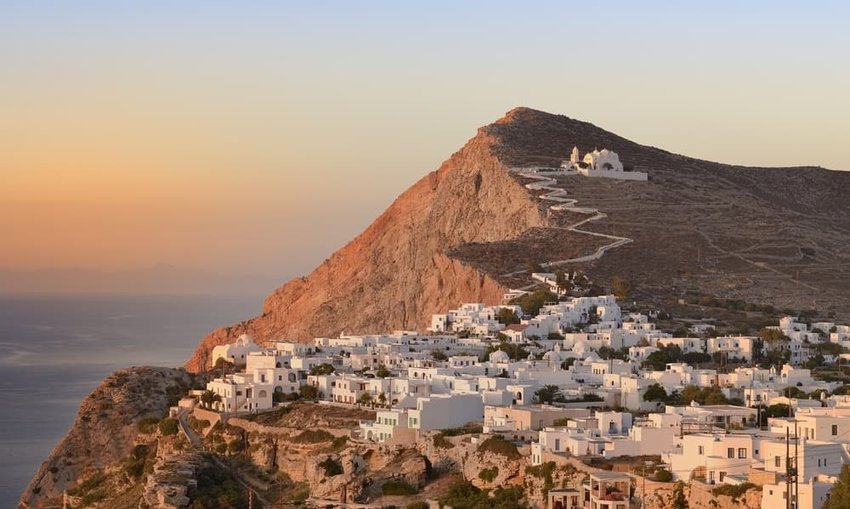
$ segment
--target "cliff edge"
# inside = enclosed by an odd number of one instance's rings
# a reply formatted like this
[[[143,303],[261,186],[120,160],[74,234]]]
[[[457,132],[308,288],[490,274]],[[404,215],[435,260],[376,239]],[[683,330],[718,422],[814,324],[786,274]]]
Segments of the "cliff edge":
[[[139,434],[138,423],[145,418],[160,419],[168,410],[171,400],[185,393],[190,384],[190,376],[186,371],[166,368],[135,367],[118,371],[109,376],[83,400],[74,423],[69,431],[44,461],[22,495],[18,507],[23,508],[53,507],[61,503],[63,491],[76,486],[80,480],[99,475],[103,469],[113,467],[131,456]]]

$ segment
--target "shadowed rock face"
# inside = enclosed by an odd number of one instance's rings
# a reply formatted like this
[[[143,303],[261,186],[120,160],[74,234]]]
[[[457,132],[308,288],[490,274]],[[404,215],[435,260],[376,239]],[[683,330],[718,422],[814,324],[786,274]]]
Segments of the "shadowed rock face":
[[[289,281],[266,299],[261,316],[214,332],[205,338],[185,367],[199,371],[214,345],[231,342],[244,332],[261,341],[282,338],[305,340],[342,333],[367,333],[426,326],[431,315],[470,300],[495,304],[512,281],[499,276],[523,268],[520,260],[546,260],[550,253],[530,255],[522,236],[530,229],[560,251],[568,250],[571,234],[578,244],[589,239],[554,229],[574,219],[553,214],[507,170],[513,166],[559,165],[575,144],[583,153],[596,147],[613,149],[627,166],[650,173],[649,183],[566,177],[557,180],[579,204],[606,212],[606,219],[588,224],[582,229],[631,237],[634,242],[608,252],[599,260],[569,267],[581,269],[603,284],[616,274],[633,278],[640,297],[665,302],[689,291],[798,308],[821,307],[849,316],[850,258],[845,247],[850,244],[850,173],[813,168],[746,168],[693,159],[635,143],[582,121],[519,107],[480,131],[460,151],[401,195],[370,227],[305,277]],[[498,260],[484,259],[478,253],[494,253],[481,244],[497,243]]]

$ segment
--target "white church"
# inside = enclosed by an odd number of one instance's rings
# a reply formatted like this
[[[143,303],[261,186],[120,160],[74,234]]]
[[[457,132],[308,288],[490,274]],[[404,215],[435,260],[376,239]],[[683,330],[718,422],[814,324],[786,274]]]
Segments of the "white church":
[[[648,174],[643,172],[625,171],[617,153],[607,149],[597,150],[587,153],[581,161],[579,158],[579,152],[578,148],[574,146],[569,160],[562,163],[562,168],[573,169],[578,173],[587,177],[601,177],[625,180],[644,181],[648,181]]]

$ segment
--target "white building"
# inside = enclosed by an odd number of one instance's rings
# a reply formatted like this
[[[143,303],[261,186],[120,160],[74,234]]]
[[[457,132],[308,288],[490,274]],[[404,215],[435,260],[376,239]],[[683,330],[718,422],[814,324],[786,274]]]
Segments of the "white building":
[[[211,366],[214,367],[220,358],[237,366],[246,366],[246,358],[249,353],[262,351],[262,347],[253,342],[253,338],[246,334],[242,334],[235,343],[224,345],[218,345],[213,348],[211,360]]]
[[[682,438],[682,447],[681,452],[670,454],[669,458],[674,478],[686,481],[695,475],[703,475],[709,484],[724,483],[727,475],[741,475],[746,477],[753,463],[755,453],[759,448],[760,439],[750,434],[725,434],[697,433],[686,435]]]
[[[562,168],[572,169],[587,177],[604,177],[625,180],[644,181],[648,180],[648,175],[642,172],[626,171],[623,165],[620,161],[618,154],[609,149],[595,150],[587,153],[580,162],[578,147],[574,147],[571,153],[570,160],[562,163]]]
[[[483,404],[481,395],[477,393],[468,393],[466,394],[436,395],[426,398],[420,398],[416,400],[416,408],[408,410],[408,427],[421,430],[432,430],[459,427],[472,422],[482,422],[484,417]]]

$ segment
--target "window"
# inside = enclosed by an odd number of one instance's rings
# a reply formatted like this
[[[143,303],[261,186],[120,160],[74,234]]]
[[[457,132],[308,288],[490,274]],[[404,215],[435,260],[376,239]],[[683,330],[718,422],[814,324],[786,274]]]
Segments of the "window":
[[[735,458],[735,448],[727,448],[727,458]]]
[[[833,436],[839,435],[838,434],[838,426],[837,424],[833,424],[831,427],[831,432]]]
[[[747,449],[745,448],[738,448],[738,458],[741,459],[746,459],[747,457]]]
[[[775,456],[774,465],[777,468],[781,466],[781,457],[779,456]]]
[[[722,471],[719,474],[719,481],[722,483],[724,481],[726,474],[726,472]]]
[[[699,447],[698,445],[698,455],[704,455],[704,446],[700,445]]]

